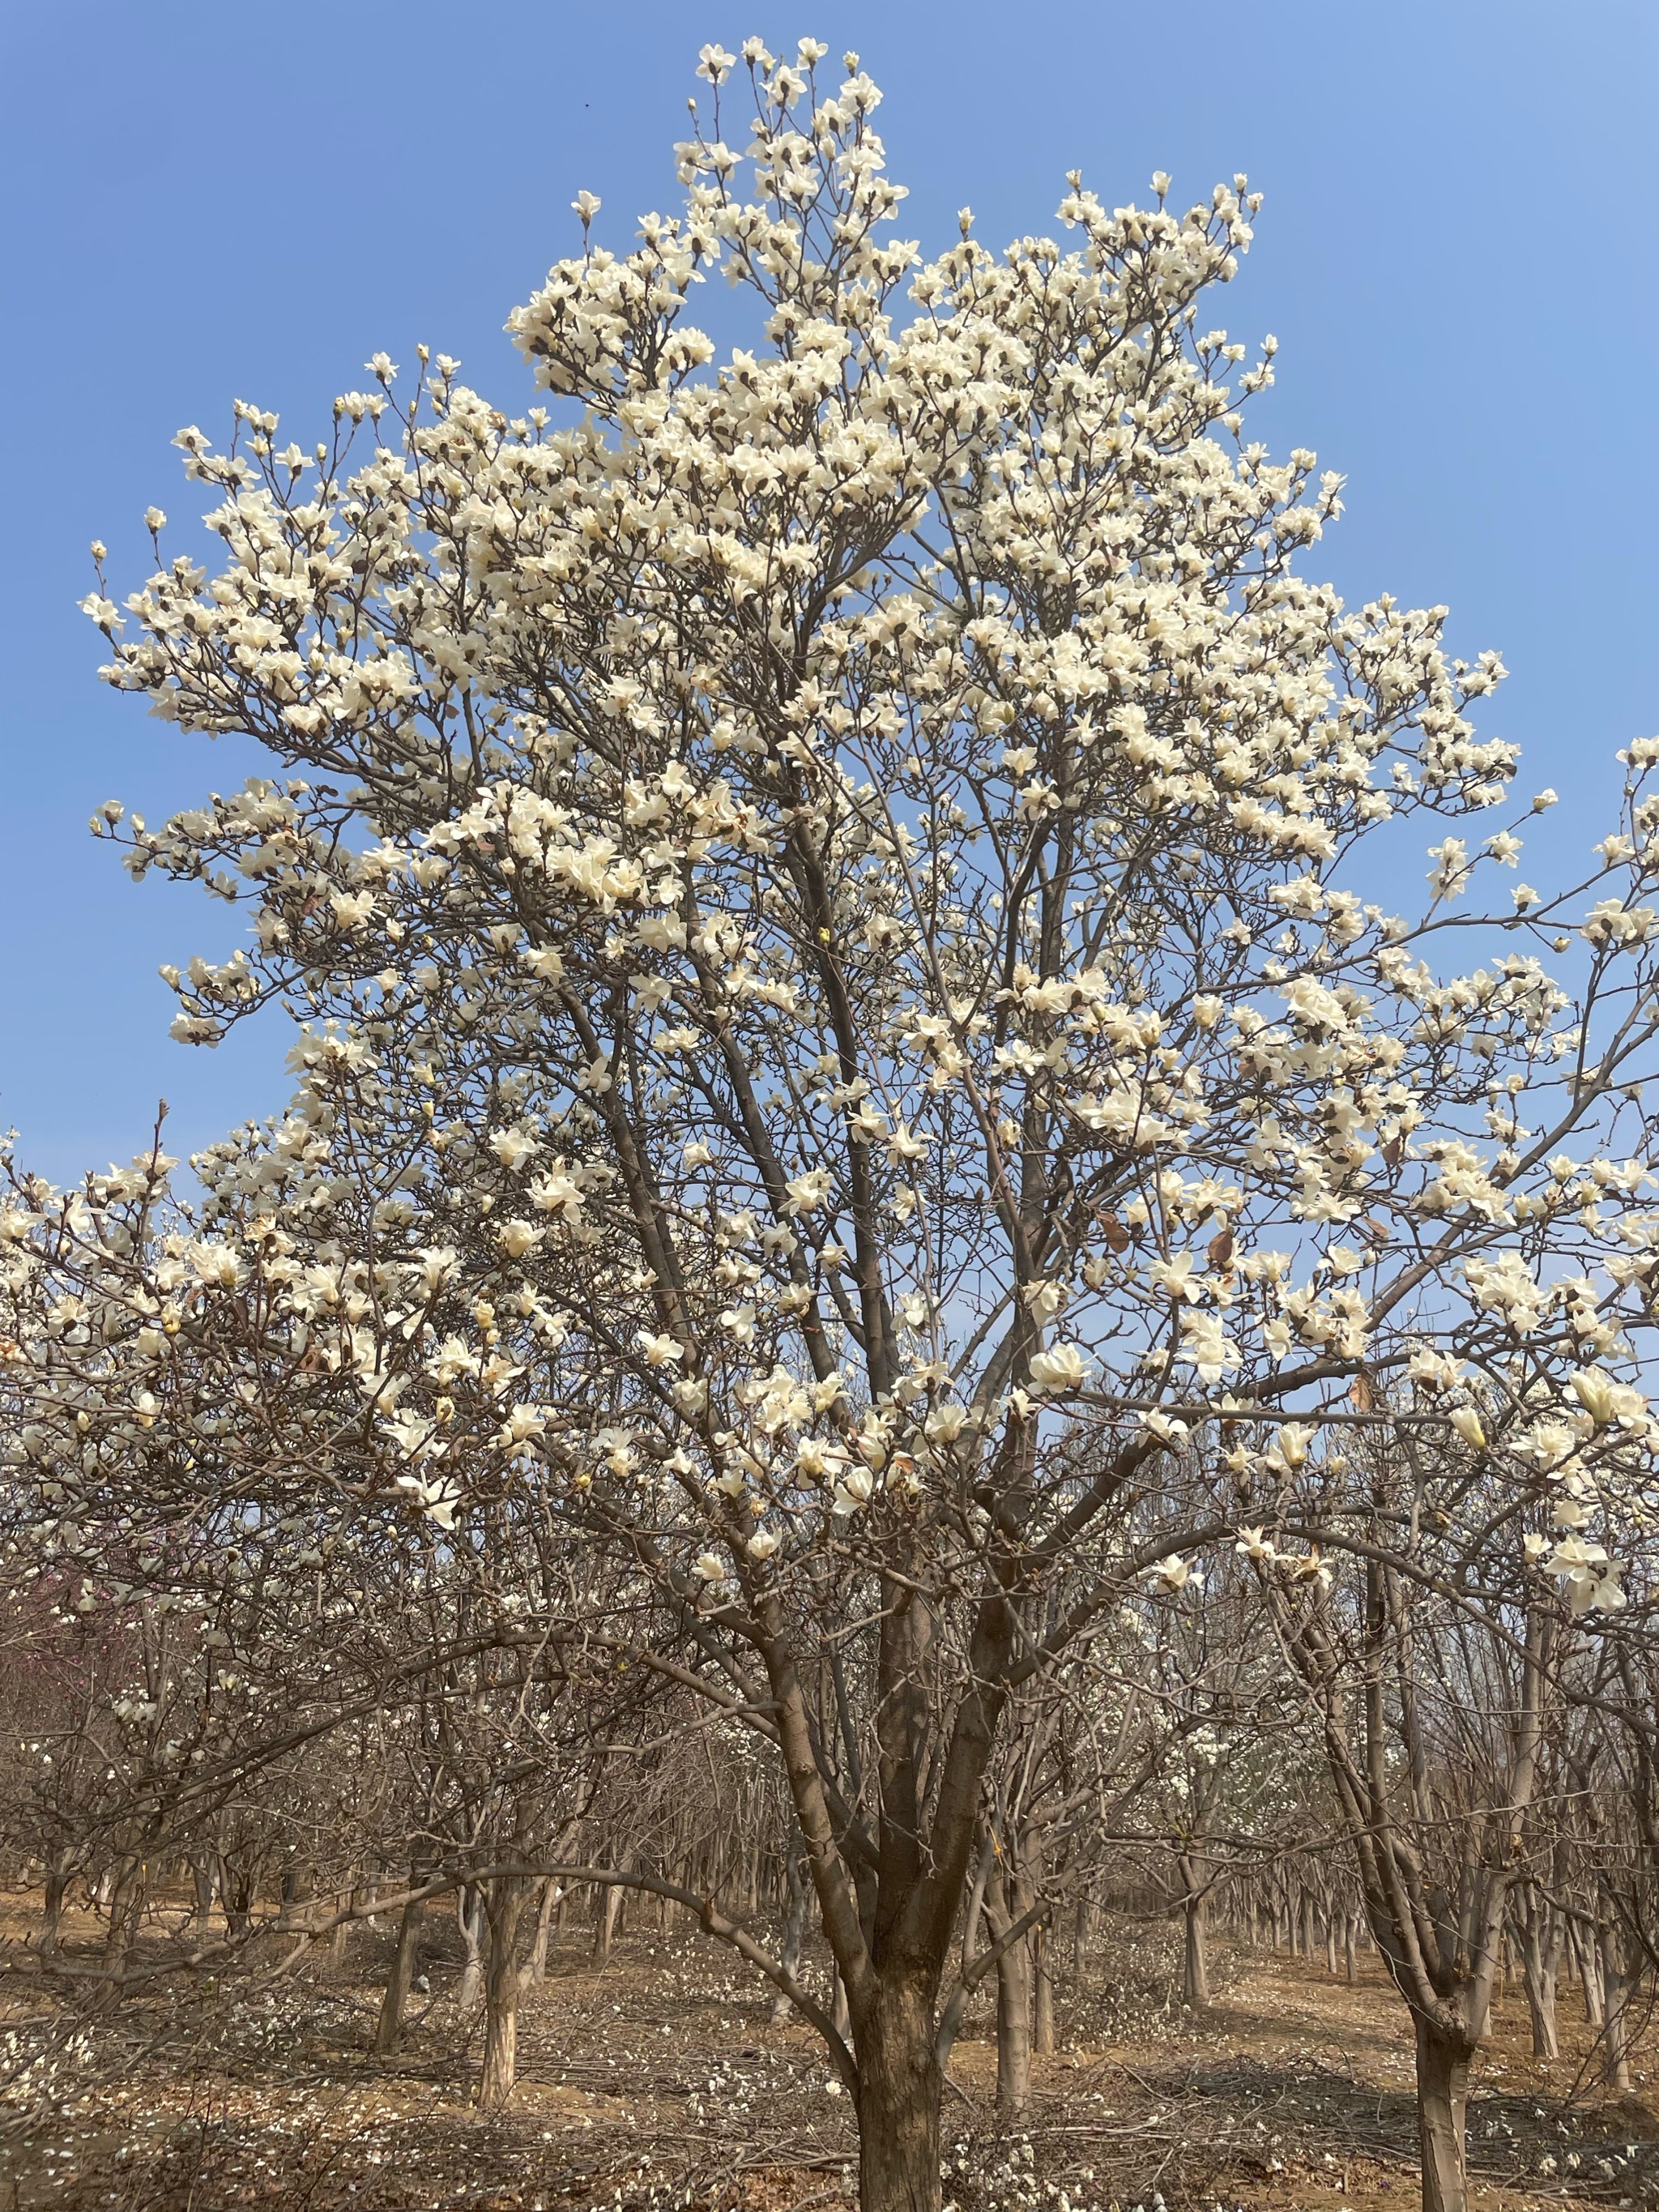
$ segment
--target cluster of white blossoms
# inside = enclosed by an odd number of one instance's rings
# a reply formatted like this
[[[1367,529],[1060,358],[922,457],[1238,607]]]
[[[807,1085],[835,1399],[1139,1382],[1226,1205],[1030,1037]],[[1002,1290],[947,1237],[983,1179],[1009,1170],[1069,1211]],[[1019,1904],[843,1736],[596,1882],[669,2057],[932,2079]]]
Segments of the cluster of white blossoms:
[[[96,592],[111,682],[185,730],[239,733],[267,749],[272,774],[154,827],[108,805],[94,823],[145,870],[204,881],[250,918],[246,946],[173,972],[182,1037],[204,1044],[273,998],[311,1019],[294,1113],[212,1153],[201,1221],[158,1246],[154,1206],[108,1180],[10,1217],[22,1369],[67,1355],[39,1281],[67,1267],[98,1319],[91,1366],[35,1424],[39,1466],[194,1455],[235,1437],[237,1477],[398,1498],[442,1530],[528,1482],[702,1606],[761,1607],[820,1557],[927,1556],[947,1589],[1006,1540],[1060,1558],[1133,1471],[1215,1466],[1254,1559],[1302,1519],[1352,1527],[1343,1470],[1407,1431],[1464,1498],[1472,1466],[1504,1489],[1511,1552],[1569,1498],[1616,1548],[1654,1433],[1634,1378],[1659,1264],[1650,1146],[1634,1090],[1652,1070],[1659,744],[1630,748],[1620,823],[1572,901],[1478,899],[1521,852],[1522,803],[1491,836],[1441,836],[1423,916],[1387,911],[1372,834],[1416,814],[1458,822],[1506,805],[1516,757],[1469,718],[1504,671],[1448,653],[1443,608],[1346,607],[1304,568],[1341,500],[1305,451],[1276,464],[1242,427],[1272,368],[1206,320],[1259,205],[1241,176],[1189,208],[1108,206],[1070,177],[1057,236],[982,246],[969,217],[937,258],[888,231],[898,211],[857,58],[830,92],[811,42],[793,64],[749,52],[757,111],[742,151],[702,125],[680,150],[684,211],[644,218],[629,252],[585,241],[511,321],[548,399],[509,416],[425,354],[410,386],[380,356],[321,444],[281,446],[275,416],[244,404],[229,446],[179,434],[225,563],[165,562],[121,606]],[[233,1309],[289,1360],[279,1419],[235,1389],[182,1431],[180,1346],[230,1347]],[[1528,1559],[1584,1608],[1615,1601],[1611,1555],[1576,1529]],[[716,271],[754,297],[755,343],[722,357],[688,312]],[[1171,1595],[1200,1587],[1178,1553],[1151,1568]]]

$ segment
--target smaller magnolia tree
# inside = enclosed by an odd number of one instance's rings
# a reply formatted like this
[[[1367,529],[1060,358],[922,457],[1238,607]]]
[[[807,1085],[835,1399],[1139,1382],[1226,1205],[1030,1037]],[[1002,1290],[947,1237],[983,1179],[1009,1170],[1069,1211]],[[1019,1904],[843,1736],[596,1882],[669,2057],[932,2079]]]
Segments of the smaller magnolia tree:
[[[1460,1407],[1445,1427],[1409,1418],[1359,1428],[1285,1504],[1299,1543],[1287,1573],[1269,1530],[1247,1528],[1238,1547],[1257,1570],[1282,1647],[1301,1686],[1326,1759],[1336,1827],[1353,1856],[1364,1908],[1381,1958],[1411,2014],[1415,2040],[1424,2205],[1439,2212],[1464,2203],[1466,2103],[1470,2062],[1485,2039],[1513,1889],[1538,1870],[1547,1735],[1560,1704],[1562,1585],[1587,1609],[1623,1598],[1598,1547],[1593,1571],[1583,1566],[1587,1481],[1575,1436],[1572,1468],[1550,1468],[1557,1487],[1459,1448],[1475,1425]],[[1305,1570],[1311,1522],[1346,1570]]]
[[[204,1190],[189,1204],[174,1198],[160,1149],[68,1194],[19,1174],[11,1180],[1,1379],[9,1451],[3,1559],[27,1674],[12,1719],[32,1733],[6,1806],[14,1840],[46,1859],[48,1911],[38,1955],[58,1981],[115,2000],[126,1983],[185,1965],[234,1970],[272,1926],[306,1944],[346,1929],[387,1876],[409,1881],[380,2039],[396,2044],[425,1902],[461,1887],[486,2027],[481,2100],[497,2103],[513,2087],[519,1936],[535,1881],[561,1854],[653,1678],[624,1674],[596,1623],[626,1621],[626,1595],[586,1587],[605,1554],[572,1555],[559,1525],[500,1480],[484,1520],[456,1526],[459,1467],[474,1498],[493,1489],[488,1470],[538,1431],[512,1387],[523,1371],[501,1355],[455,1354],[483,1298],[459,1289],[457,1254],[421,1247],[384,1174],[362,1182],[355,1138],[311,1089],[284,1121],[244,1133],[193,1163]],[[399,1403],[410,1340],[447,1344],[428,1423],[444,1422],[451,1451],[441,1473],[415,1472]],[[196,1875],[197,1911],[158,1959],[133,1960],[153,1872],[184,1860]],[[100,1969],[59,1954],[56,1921],[68,1881],[106,1891],[110,1927]],[[318,1166],[336,1171],[324,1220],[314,1204]],[[224,1932],[207,1925],[216,1894]]]
[[[1636,1361],[1656,1265],[1648,1130],[1632,1101],[1652,1067],[1657,743],[1632,749],[1620,812],[1585,885],[1485,900],[1522,849],[1512,749],[1468,719],[1503,670],[1448,655],[1442,609],[1346,608],[1302,565],[1340,507],[1340,480],[1246,440],[1242,410],[1272,374],[1205,319],[1251,234],[1243,178],[1194,206],[1107,207],[1073,175],[1059,212],[1071,240],[956,240],[933,260],[886,231],[897,209],[856,57],[832,90],[812,40],[788,64],[751,40],[746,155],[720,136],[731,55],[704,50],[714,108],[678,154],[686,204],[617,254],[585,241],[512,320],[545,404],[503,413],[427,356],[410,389],[382,356],[319,446],[278,445],[276,416],[244,404],[230,447],[180,433],[227,565],[162,561],[125,607],[95,593],[113,684],[178,725],[263,745],[271,773],[155,828],[104,810],[136,875],[159,867],[251,909],[250,942],[176,974],[179,1036],[200,1044],[276,998],[311,1018],[302,1104],[287,1125],[214,1156],[201,1231],[154,1260],[109,1193],[13,1215],[18,1296],[59,1238],[134,1276],[98,1329],[98,1401],[29,1412],[23,1463],[59,1487],[199,1479],[201,1420],[164,1450],[143,1397],[212,1314],[253,1364],[274,1346],[313,1426],[249,1373],[210,1417],[237,1483],[350,1515],[401,1497],[481,1561],[554,1526],[631,1609],[592,1631],[750,1731],[780,1765],[850,2017],[846,2037],[782,1961],[727,1929],[822,2032],[858,2107],[869,2212],[936,2204],[946,1967],[997,1747],[1028,1684],[1066,1677],[1138,1589],[1195,1604],[1202,1548],[1243,1540],[1272,1577],[1310,1589],[1365,1549],[1371,1505],[1334,1476],[1356,1427],[1499,1486],[1519,1510],[1573,1484],[1585,1518],[1524,1563],[1531,1588],[1601,1613],[1618,1603],[1622,1500],[1651,1443]],[[753,306],[752,343],[722,359],[687,311],[716,268]],[[1403,824],[1435,821],[1425,911],[1395,914]],[[64,1341],[34,1322],[17,1332],[26,1399]]]

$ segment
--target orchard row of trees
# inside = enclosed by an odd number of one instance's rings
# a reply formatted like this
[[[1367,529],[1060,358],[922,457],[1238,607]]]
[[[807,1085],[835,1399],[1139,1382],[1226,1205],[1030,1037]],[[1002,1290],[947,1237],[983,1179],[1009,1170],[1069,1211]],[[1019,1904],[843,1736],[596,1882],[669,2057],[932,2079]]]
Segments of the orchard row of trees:
[[[1304,565],[1340,503],[1340,479],[1246,440],[1243,410],[1273,374],[1208,320],[1260,204],[1241,176],[1194,206],[1107,207],[1072,175],[1054,239],[921,253],[902,238],[857,56],[832,89],[814,40],[790,61],[745,46],[753,112],[741,149],[721,136],[737,57],[703,51],[710,102],[677,153],[685,204],[616,254],[585,240],[511,322],[544,400],[509,416],[422,351],[412,380],[380,355],[310,449],[244,402],[228,447],[180,432],[224,566],[164,557],[123,604],[94,592],[111,683],[171,723],[263,747],[270,772],[155,828],[112,801],[94,822],[138,877],[159,869],[247,912],[246,943],[168,973],[192,1044],[276,1002],[302,1021],[291,1108],[198,1157],[186,1185],[159,1151],[60,1193],[15,1168],[0,1273],[14,1606],[41,1656],[16,1679],[15,1820],[53,1884],[107,1878],[110,1988],[130,1972],[145,1869],[188,1863],[227,1916],[315,1935],[348,1897],[409,1914],[459,1887],[491,2027],[484,2094],[510,2083],[516,1961],[548,1898],[584,1884],[692,1913],[817,2032],[857,2108],[866,2212],[938,2206],[943,2064],[973,1988],[998,1982],[1005,2098],[1017,2102],[1068,1915],[1131,1893],[1179,1903],[1199,2001],[1206,1917],[1284,1892],[1365,1927],[1414,2023],[1430,2212],[1461,2212],[1464,2093],[1506,1943],[1519,1949],[1544,2033],[1564,1946],[1598,1990],[1613,2069],[1650,1952],[1653,1416],[1642,1385],[1659,1249],[1645,1083],[1654,1077],[1659,739],[1629,746],[1613,822],[1579,882],[1493,896],[1549,793],[1514,800],[1515,750],[1473,722],[1502,665],[1449,653],[1443,608],[1346,607]],[[717,270],[753,313],[725,355],[688,311]],[[1410,840],[1432,822],[1426,896]]]
[[[654,1930],[701,1925],[772,1978],[780,2021],[805,2000],[843,2042],[850,2032],[845,1988],[817,1940],[806,1862],[782,1777],[744,1729],[681,1685],[684,1639],[633,1665],[616,1637],[593,1635],[598,1595],[569,1602],[588,1551],[567,1545],[565,1599],[502,1587],[520,1542],[465,1551],[415,1505],[366,1543],[235,1514],[181,1572],[164,1532],[106,1557],[119,1582],[65,1575],[54,1535],[14,1551],[29,1560],[8,1622],[4,1804],[9,1866],[43,1893],[30,1972],[74,2006],[103,2011],[184,1971],[254,1984],[344,1954],[362,1922],[396,1929],[374,2041],[390,2052],[405,2032],[431,1912],[453,1911],[462,1948],[454,2032],[483,2031],[480,2101],[495,2106],[512,2094],[520,1995],[544,1977],[550,1934],[576,1912],[602,1966],[629,1911]],[[1317,1955],[1352,1978],[1357,1949],[1379,1950],[1397,1975],[1426,1931],[1430,2002],[1418,2003],[1426,2150],[1443,2141],[1456,2185],[1465,2073],[1506,1976],[1525,1994],[1536,2054],[1558,2057],[1557,1984],[1573,1976],[1610,2085],[1625,2088],[1659,1936],[1650,1869],[1651,1673],[1645,1635],[1577,1638],[1554,1609],[1473,1608],[1385,1574],[1287,1611],[1249,1559],[1255,1534],[1215,1553],[1206,1587],[1154,1568],[1127,1597],[1084,1668],[1028,1690],[988,1771],[935,2045],[941,2067],[976,1991],[994,1991],[1000,2106],[1024,2110],[1032,2056],[1056,2049],[1056,1985],[1077,1987],[1124,1918],[1181,1923],[1181,2002],[1209,2004],[1209,1935]],[[851,1619],[810,1700],[817,1729],[839,1735],[850,1795],[873,1739],[859,1624]],[[1433,1999],[1462,2021],[1438,2113]],[[64,1939],[64,1909],[94,1907],[102,1948]]]

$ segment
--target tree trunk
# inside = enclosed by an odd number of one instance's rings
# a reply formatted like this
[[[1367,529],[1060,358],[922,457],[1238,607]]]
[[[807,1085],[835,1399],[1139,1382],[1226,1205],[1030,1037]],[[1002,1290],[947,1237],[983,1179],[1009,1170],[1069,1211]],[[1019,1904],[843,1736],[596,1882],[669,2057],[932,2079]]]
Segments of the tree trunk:
[[[1033,2046],[1037,2056],[1052,2057],[1057,2050],[1054,2002],[1053,1949],[1048,1923],[1040,1923],[1031,1935],[1034,1980]]]
[[[1022,2113],[1029,2100],[1031,2027],[1031,1985],[1029,1937],[1022,1937],[1006,1949],[998,1961],[997,2056],[998,2059],[996,2103],[998,2112],[1007,2118]]]
[[[547,1960],[554,1915],[560,1894],[560,1887],[556,1877],[550,1876],[544,1879],[541,1890],[535,1932],[530,1955],[520,1978],[524,1986],[539,1986],[545,1982]]]
[[[479,2108],[494,2111],[507,2104],[516,2080],[516,2027],[519,1987],[516,1955],[519,1931],[526,1895],[526,1880],[519,1875],[498,1875],[485,1885],[483,1899],[488,1932],[488,1953],[484,1993],[486,2013],[484,2055],[478,2095]]]
[[[965,1972],[981,1948],[980,1930],[984,1914],[986,1890],[995,1859],[992,1840],[988,1835],[978,1851],[963,1917],[961,1957],[963,1969]]]
[[[41,1923],[35,1946],[43,1956],[50,1957],[55,1954],[58,1948],[62,1915],[69,1877],[65,1860],[53,1860],[46,1869]]]
[[[1583,1934],[1577,1920],[1569,1921],[1569,1938],[1580,1982],[1586,2025],[1599,2030],[1603,2023],[1601,1979],[1595,1939]]]
[[[792,1975],[798,1973],[805,1934],[808,1907],[808,1886],[799,1865],[792,1852],[786,1861],[788,1906],[779,1963]],[[781,2026],[789,2020],[793,2009],[790,1999],[781,1990],[775,1999],[770,2014],[770,2025]]]
[[[335,1925],[331,1940],[331,1963],[336,1966],[343,1966],[347,1959],[353,1923],[343,1918]],[[353,1869],[349,1884],[336,1901],[336,1910],[348,1912],[355,1906],[357,1898],[356,1870]]]
[[[1467,2045],[1417,2015],[1415,2019],[1417,2078],[1423,2212],[1467,2212],[1466,2115],[1469,2055]]]
[[[1200,1894],[1189,1893],[1184,1900],[1184,1935],[1182,2004],[1196,2008],[1206,2008],[1210,2002],[1207,1978],[1206,1936],[1206,1900]]]
[[[1522,1927],[1522,1960],[1523,1985],[1529,2013],[1533,2056],[1551,2060],[1559,2056],[1556,2013],[1557,1983],[1565,1931],[1559,1920],[1544,1909],[1534,1907],[1528,1911]]]
[[[191,1878],[193,1903],[190,1924],[191,1933],[206,1936],[210,1931],[216,1888],[213,1869],[204,1858],[192,1856],[189,1862]]]
[[[1344,1948],[1346,1978],[1350,1986],[1355,1984],[1358,1979],[1355,1917],[1351,1910],[1346,1913],[1344,1922]]]
[[[1603,2075],[1607,2086],[1620,2093],[1632,2089],[1628,2006],[1635,1979],[1626,1972],[1625,1945],[1617,1929],[1604,1926],[1600,1935],[1605,2043]]]
[[[1032,1969],[1031,1937],[1030,1930],[1000,1953],[996,1963],[998,2068],[996,2104],[999,2113],[1009,2118],[1023,2112],[1029,2099],[1032,2016]],[[1000,1863],[989,1875],[984,1889],[984,1913],[994,1939],[999,1942],[1031,1905],[1031,1892],[1021,1869],[1012,1872]]]
[[[109,1996],[117,2002],[128,1963],[137,1938],[146,1901],[147,1870],[143,1863],[136,1859],[125,1863],[110,1893],[110,1917],[103,1954],[103,1971],[109,1978]]]
[[[405,1905],[401,1914],[392,1967],[388,1977],[377,2022],[374,2046],[375,2052],[384,2054],[395,2051],[401,2036],[410,1989],[414,1975],[425,1901],[413,1899]],[[419,1887],[425,1871],[411,1863],[409,1880],[411,1889]]]
[[[290,1862],[283,1868],[281,1892],[281,1910],[285,1924],[302,1931],[307,1927],[310,1916],[307,1909],[312,1900],[315,1884],[314,1870],[307,1862]],[[216,1860],[213,1875],[228,1931],[230,1927],[231,1906],[227,1903],[224,1887],[226,1863],[222,1855]],[[249,1890],[246,1908],[251,1911],[252,1894]]]
[[[218,1873],[218,1891],[228,1936],[234,1943],[241,1941],[249,1932],[256,1885],[245,1865],[239,1865],[221,1853]]]
[[[470,1885],[463,1887],[457,1894],[457,1917],[465,1948],[465,1962],[457,1998],[457,2010],[462,2018],[468,2017],[477,2006],[482,1990],[483,1974],[483,1902],[479,1890]]]
[[[1029,1934],[1002,1951],[996,1961],[997,2112],[1003,2116],[1018,2115],[1029,2098],[1031,2007]],[[1018,1884],[1011,1879],[1006,1867],[1000,1863],[988,1875],[983,1893],[983,1912],[994,1940],[1000,1942],[1021,1911]]]
[[[596,1917],[593,1953],[593,1962],[596,1969],[602,1971],[608,1963],[616,1931],[622,1892],[618,1885],[608,1882],[604,1887]]]
[[[941,2199],[939,2166],[939,2118],[942,2078],[935,2057],[932,1990],[923,1984],[896,1981],[878,1984],[872,2001],[862,2008],[855,2042],[859,2071],[860,2212],[938,2212]]]

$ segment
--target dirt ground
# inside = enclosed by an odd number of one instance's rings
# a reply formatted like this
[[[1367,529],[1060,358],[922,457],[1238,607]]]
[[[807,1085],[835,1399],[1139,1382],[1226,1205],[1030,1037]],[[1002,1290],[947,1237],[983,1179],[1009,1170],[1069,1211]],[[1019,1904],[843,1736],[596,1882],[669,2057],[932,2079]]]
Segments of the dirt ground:
[[[472,2109],[480,2033],[456,2016],[452,1929],[436,1926],[414,2028],[393,2059],[368,2052],[390,1930],[359,1929],[349,1958],[230,1989],[200,1981],[131,2000],[114,2019],[48,2014],[14,1964],[28,1917],[20,1909],[0,1923],[0,2212],[805,2212],[849,2198],[855,2148],[848,2106],[809,2033],[769,2025],[769,1997],[720,1950],[695,1935],[631,1934],[596,1972],[584,1929],[554,1950],[546,1984],[526,1993],[520,2017],[520,2085],[507,2113],[486,2118]],[[996,2124],[990,2012],[970,2016],[952,2061],[945,2112],[946,2198],[964,2212],[1406,2212],[1417,2195],[1409,2041],[1403,2011],[1370,1959],[1352,1988],[1316,1962],[1216,1946],[1212,2008],[1192,2017],[1169,1999],[1175,1951],[1165,1929],[1112,1928],[1079,1978],[1059,1984],[1060,2055],[1035,2063],[1032,2106],[1013,2128]],[[1470,2148],[1477,2203],[1494,2212],[1577,2203],[1644,2209],[1659,2197],[1659,2038],[1638,2045],[1634,2094],[1602,2094],[1576,1991],[1562,1992],[1563,2058],[1534,2062],[1518,1990],[1502,2001],[1471,2102]]]

